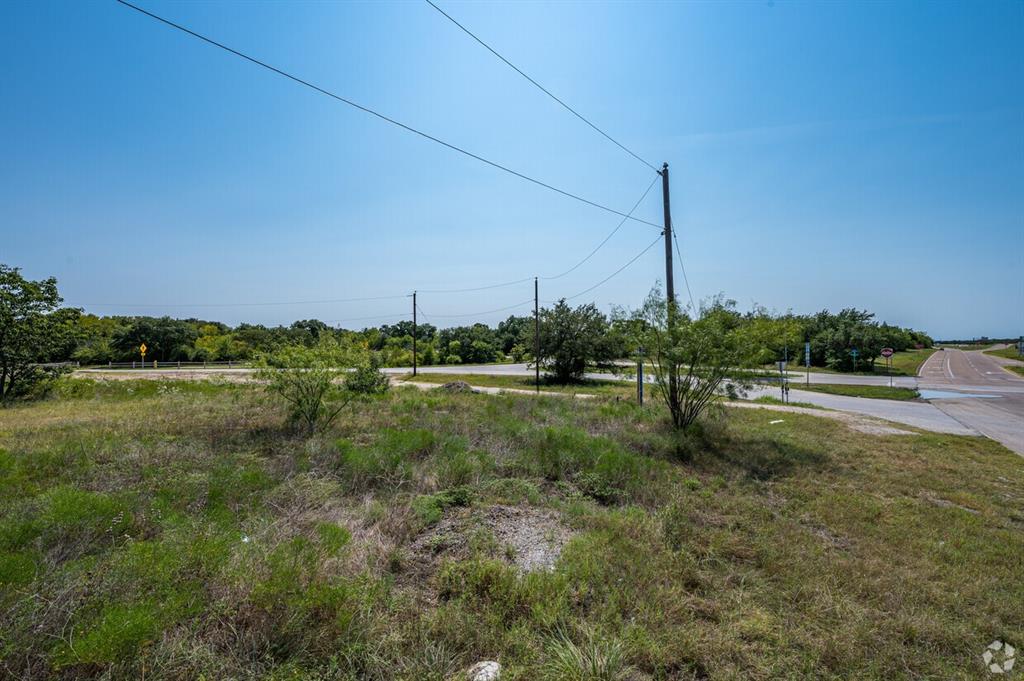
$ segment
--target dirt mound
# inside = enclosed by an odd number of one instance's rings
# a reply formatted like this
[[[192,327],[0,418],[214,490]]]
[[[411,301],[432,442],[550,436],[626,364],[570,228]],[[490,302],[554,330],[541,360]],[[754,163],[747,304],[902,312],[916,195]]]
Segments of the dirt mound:
[[[572,533],[561,521],[556,512],[540,508],[496,505],[478,509],[456,509],[414,541],[411,547],[423,563],[435,563],[444,558],[466,558],[470,552],[470,542],[476,538],[493,539],[495,555],[524,571],[551,570]]]
[[[471,385],[463,381],[452,381],[444,384],[440,386],[439,390],[451,393],[470,393],[474,391]]]

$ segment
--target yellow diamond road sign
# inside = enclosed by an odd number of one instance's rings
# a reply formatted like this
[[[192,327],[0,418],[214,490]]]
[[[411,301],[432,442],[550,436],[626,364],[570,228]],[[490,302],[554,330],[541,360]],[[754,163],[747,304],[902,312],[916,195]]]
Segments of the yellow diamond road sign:
[[[145,354],[147,349],[147,347],[143,342],[140,347],[140,352],[143,354]]]

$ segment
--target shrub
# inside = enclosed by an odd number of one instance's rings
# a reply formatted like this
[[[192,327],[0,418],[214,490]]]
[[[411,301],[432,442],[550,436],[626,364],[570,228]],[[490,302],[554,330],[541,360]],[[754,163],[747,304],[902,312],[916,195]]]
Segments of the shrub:
[[[581,644],[577,644],[564,635],[555,640],[548,648],[548,660],[545,666],[545,677],[554,681],[623,681],[630,676],[631,670],[625,659],[625,652],[621,643],[616,640],[605,641],[588,632]]]
[[[609,333],[608,320],[592,303],[571,309],[562,298],[552,309],[544,308],[540,315],[539,361],[543,369],[557,382],[564,383],[581,379],[587,367],[591,365],[607,366],[624,351],[614,334]],[[525,341],[533,336],[523,333]]]
[[[412,507],[413,511],[421,522],[425,525],[431,525],[440,521],[445,509],[454,506],[464,507],[472,504],[472,491],[465,487],[459,487],[430,495],[420,495],[413,500]]]
[[[352,393],[335,384],[347,368],[357,364],[360,353],[354,348],[341,345],[326,335],[314,348],[298,345],[287,346],[263,358],[263,369],[257,374],[260,379],[266,381],[268,392],[284,400],[288,406],[289,421],[296,428],[310,434],[331,424],[352,399]]]
[[[390,388],[390,383],[386,374],[380,370],[380,363],[376,355],[371,355],[369,361],[361,363],[345,377],[345,389],[354,394],[367,395],[377,395],[385,393]]]

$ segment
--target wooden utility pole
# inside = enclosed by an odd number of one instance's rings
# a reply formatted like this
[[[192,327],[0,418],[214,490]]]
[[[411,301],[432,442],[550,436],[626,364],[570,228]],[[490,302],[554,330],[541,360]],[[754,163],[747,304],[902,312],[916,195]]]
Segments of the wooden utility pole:
[[[668,164],[664,163],[661,171],[663,194],[664,224],[665,250],[666,282],[666,296],[668,303],[668,314],[673,315],[673,308],[675,304],[673,270],[672,245],[672,231],[669,189],[669,173]]]
[[[539,324],[539,311],[538,278],[535,277],[535,349],[534,355],[535,369],[535,385],[536,391],[539,395],[540,377],[539,361],[540,351]]]
[[[417,302],[416,304],[417,297],[417,293],[415,290],[412,295],[413,305],[413,332],[412,336],[413,340],[413,376],[417,376]]]

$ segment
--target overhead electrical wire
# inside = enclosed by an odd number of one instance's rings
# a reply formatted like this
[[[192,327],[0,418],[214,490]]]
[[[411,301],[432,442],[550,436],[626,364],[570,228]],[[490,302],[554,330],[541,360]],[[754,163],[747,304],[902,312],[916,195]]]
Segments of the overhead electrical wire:
[[[596,125],[527,74],[441,8],[431,0],[425,0],[427,3],[482,46],[553,100],[601,135],[640,162],[657,173],[659,169],[613,138]]]
[[[685,269],[683,258],[678,242],[676,229],[675,231],[673,228],[672,235],[680,268],[691,304],[691,309],[694,314],[698,313],[690,287]]]
[[[326,322],[324,323],[335,324],[352,321],[358,321],[384,319],[400,318],[410,317],[412,313],[405,312],[403,313],[397,313],[359,317],[354,317],[342,319],[323,320]]]
[[[529,300],[499,308],[471,313],[447,315],[432,313],[432,317],[447,319],[454,318],[475,317],[493,313],[505,311],[521,307],[527,304],[532,304],[535,300],[531,297]]]
[[[662,235],[660,235],[640,252],[620,268],[604,279],[592,286],[571,296],[565,297],[565,300],[571,300],[579,297],[599,287],[626,269],[651,249],[657,243],[661,240]]]
[[[409,297],[405,294],[391,295],[349,298],[290,301],[259,302],[221,303],[171,303],[167,304],[161,303],[146,304],[136,303],[81,303],[80,306],[99,307],[116,307],[129,308],[133,307],[160,308],[173,308],[242,307],[265,306],[285,306],[315,304],[325,304],[375,301],[397,299]]]
[[[527,282],[533,280],[533,277],[528,277],[518,280],[496,284],[476,287],[449,289],[418,289],[419,293],[443,294],[450,293],[457,293],[478,291],[505,287]]]
[[[444,289],[417,289],[420,293],[443,294],[454,293],[471,292],[506,287],[532,281],[532,276],[512,281],[483,286],[462,288]],[[577,269],[592,257],[614,236],[625,223],[628,218],[623,218],[613,230],[588,254],[570,268],[555,276],[540,276],[539,279],[549,281],[564,277]],[[630,210],[628,216],[632,214],[640,205],[660,178],[656,176]]]
[[[613,237],[628,219],[624,217],[615,228],[585,257],[569,269],[557,275],[548,277],[539,277],[543,280],[553,280],[558,279],[572,272],[591,258],[595,254]],[[629,211],[630,216],[646,197],[653,186],[660,179],[657,175],[638,200]]]
[[[201,34],[131,3],[126,0],[116,0],[121,4],[155,20],[275,73],[320,93],[436,143],[495,168],[529,182],[596,208],[660,229],[660,226],[642,219],[629,216],[625,213],[559,188],[476,154],[454,144],[450,143],[332,92]]]

